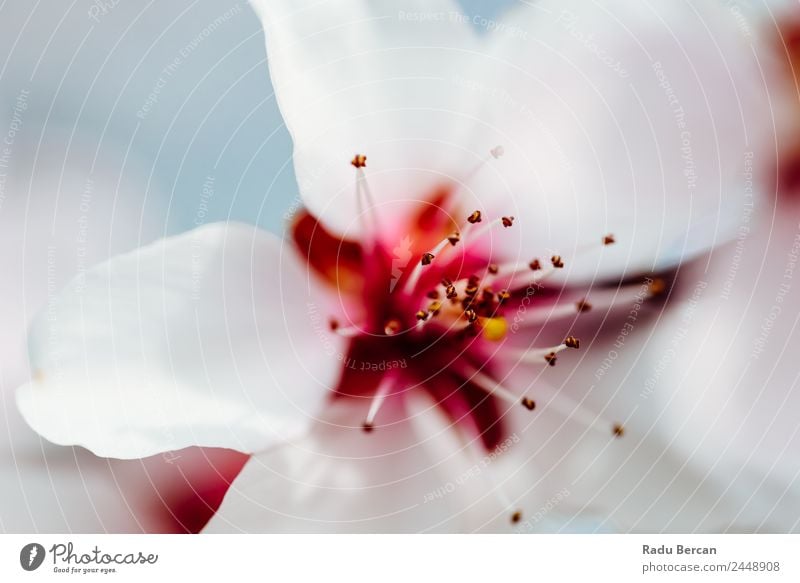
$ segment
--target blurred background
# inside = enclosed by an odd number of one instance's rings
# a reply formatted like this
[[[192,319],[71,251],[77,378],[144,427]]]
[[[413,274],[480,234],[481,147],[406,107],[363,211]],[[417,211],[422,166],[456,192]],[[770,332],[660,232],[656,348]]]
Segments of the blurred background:
[[[28,375],[24,344],[27,323],[71,277],[108,256],[212,221],[239,220],[282,234],[286,212],[298,203],[298,192],[291,164],[291,142],[276,105],[268,74],[262,27],[245,0],[174,0],[167,2],[116,0],[6,0],[0,4],[0,381],[0,532],[195,532],[203,526],[246,459],[243,455],[217,450],[195,449],[139,461],[120,462],[100,459],[79,448],[61,448],[44,442],[20,420],[12,392]],[[781,245],[789,245],[797,227],[796,196],[800,180],[800,109],[791,93],[780,112],[785,134],[780,145],[781,166],[775,172],[779,195],[765,233],[782,233],[779,223],[784,217],[791,224]],[[774,37],[775,54],[785,62],[788,86],[798,82],[791,65],[800,66],[800,20],[796,3],[778,2],[765,15],[761,3],[730,3],[753,26]],[[465,13],[499,18],[517,0],[461,0]],[[757,262],[774,242],[747,251]],[[756,289],[756,279],[742,276],[750,287],[737,288],[743,297]],[[796,430],[774,446],[777,451],[796,438]],[[800,304],[784,312],[796,318]],[[793,371],[789,360],[778,365]],[[764,315],[753,316],[756,328]],[[768,287],[766,302],[776,293]],[[796,488],[795,475],[786,487]],[[779,342],[796,333],[794,327]]]

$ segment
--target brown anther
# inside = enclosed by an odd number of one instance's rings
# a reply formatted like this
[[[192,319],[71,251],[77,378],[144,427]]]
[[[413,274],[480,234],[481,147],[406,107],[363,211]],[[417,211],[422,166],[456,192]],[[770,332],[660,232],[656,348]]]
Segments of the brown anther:
[[[621,424],[617,423],[615,423],[612,428],[613,435],[618,438],[619,438],[623,437],[625,433],[625,429]]]
[[[480,282],[480,277],[475,274],[473,274],[469,276],[468,281],[469,284],[476,285]]]
[[[461,237],[459,232],[455,232],[449,236],[447,238],[451,245],[454,246],[459,242]]]
[[[494,293],[492,289],[487,287],[483,289],[482,294],[482,300],[483,300],[487,302],[491,302],[494,298]]]
[[[424,266],[430,265],[433,260],[435,256],[431,253],[427,252],[422,255],[421,260],[421,264]]]
[[[339,329],[340,325],[337,319],[331,318],[329,322],[329,327],[331,331],[335,331]]]
[[[469,284],[465,289],[464,291],[467,296],[473,296],[477,293],[478,289],[478,286],[474,284]]]
[[[506,217],[502,217],[502,223],[505,228],[510,228],[513,224],[514,218],[513,216],[510,216]]]
[[[482,218],[482,216],[481,211],[477,210],[470,215],[467,219],[469,223],[473,224],[481,222]]]
[[[439,291],[435,289],[433,289],[426,294],[428,298],[433,299],[438,299],[440,296]]]
[[[557,255],[553,255],[551,258],[551,262],[554,268],[563,268],[564,266],[561,256]]]
[[[441,281],[441,283],[444,287],[448,287],[452,285],[452,281],[451,280],[447,278],[443,278]]]
[[[521,521],[522,517],[522,512],[518,510],[514,512],[511,516],[511,523],[513,524],[517,524]]]
[[[539,260],[540,259],[533,259],[529,264],[530,269],[534,271],[541,270],[542,268],[541,264]]]
[[[615,243],[616,242],[615,238],[613,234],[609,234],[603,237],[603,244],[606,245],[611,245]]]
[[[511,295],[508,291],[509,290],[502,290],[497,294],[498,300],[501,304],[509,299],[510,299]]]
[[[496,275],[499,271],[499,266],[493,263],[488,265],[487,270],[491,275]]]
[[[580,312],[586,312],[590,311],[592,307],[590,303],[584,299],[583,299],[576,302],[576,309]]]
[[[527,409],[531,411],[535,410],[536,404],[534,400],[527,397],[523,397],[521,400],[521,404]]]
[[[473,310],[469,309],[464,312],[464,313],[470,323],[473,323],[477,321],[478,317],[477,313]]]
[[[419,310],[416,314],[416,318],[420,321],[426,321],[428,317],[428,313],[424,310]]]
[[[458,295],[455,287],[452,284],[447,286],[446,291],[446,297],[449,299],[453,299],[457,298]]]
[[[351,161],[351,165],[357,168],[362,168],[366,166],[366,162],[367,158],[366,155],[356,154]]]
[[[391,336],[395,334],[399,331],[401,327],[401,323],[396,319],[392,319],[387,322],[384,328],[385,335]]]
[[[374,430],[374,426],[372,423],[368,422],[364,422],[362,426],[362,430],[366,433],[370,433]]]
[[[552,352],[550,352],[544,356],[545,361],[551,366],[555,366],[555,365],[557,361],[557,357],[556,353]]]
[[[568,348],[577,349],[579,348],[580,344],[580,343],[579,339],[573,336],[568,336],[564,341],[564,343]]]
[[[655,278],[651,280],[648,286],[648,291],[651,297],[656,296],[663,294],[666,290],[666,283],[663,279],[659,278]]]
[[[438,314],[441,309],[442,305],[440,301],[434,301],[428,306],[428,310],[431,315],[435,315]]]

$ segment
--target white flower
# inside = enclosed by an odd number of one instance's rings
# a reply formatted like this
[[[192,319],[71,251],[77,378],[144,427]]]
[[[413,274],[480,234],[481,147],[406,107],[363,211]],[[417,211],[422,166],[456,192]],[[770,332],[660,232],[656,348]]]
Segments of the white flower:
[[[543,2],[519,7],[480,35],[449,1],[255,2],[264,23],[272,82],[294,143],[295,168],[306,213],[297,215],[290,242],[239,224],[207,226],[108,261],[68,287],[30,332],[34,380],[17,394],[20,408],[31,426],[53,442],[84,445],[100,456],[134,458],[197,444],[256,453],[230,491],[209,530],[508,530],[510,517],[524,529],[552,529],[557,505],[594,512],[575,493],[594,476],[572,471],[588,432],[596,450],[592,465],[602,467],[616,427],[580,404],[588,387],[574,379],[549,389],[546,378],[558,352],[580,344],[570,333],[576,317],[593,303],[594,322],[604,321],[610,309],[649,297],[656,288],[617,282],[677,265],[733,235],[740,210],[729,203],[730,193],[743,189],[743,164],[772,136],[765,68],[729,13],[710,3],[650,6],[618,2]],[[576,486],[557,488],[567,468]]]

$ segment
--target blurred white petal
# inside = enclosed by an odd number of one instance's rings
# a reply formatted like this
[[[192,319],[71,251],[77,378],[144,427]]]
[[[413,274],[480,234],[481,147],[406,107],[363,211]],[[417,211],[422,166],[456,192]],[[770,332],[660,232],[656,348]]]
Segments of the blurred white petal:
[[[165,239],[91,269],[68,286],[38,319],[30,333],[34,380],[18,392],[19,407],[27,421],[42,435],[54,443],[82,445],[105,457],[134,458],[193,445],[225,447],[254,452],[302,432],[314,419],[337,373],[340,336],[332,335],[325,319],[324,296],[318,292],[295,256],[276,237],[245,225],[213,224],[173,238]]]

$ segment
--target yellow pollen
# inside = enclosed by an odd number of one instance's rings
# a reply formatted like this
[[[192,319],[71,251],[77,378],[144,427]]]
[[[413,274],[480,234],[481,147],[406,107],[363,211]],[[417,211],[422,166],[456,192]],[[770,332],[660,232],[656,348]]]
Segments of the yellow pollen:
[[[483,327],[483,335],[486,340],[495,342],[502,340],[506,336],[508,329],[508,325],[506,319],[503,317],[493,317],[491,318],[486,318],[482,321]]]

